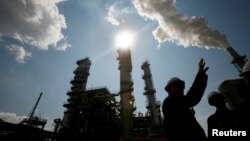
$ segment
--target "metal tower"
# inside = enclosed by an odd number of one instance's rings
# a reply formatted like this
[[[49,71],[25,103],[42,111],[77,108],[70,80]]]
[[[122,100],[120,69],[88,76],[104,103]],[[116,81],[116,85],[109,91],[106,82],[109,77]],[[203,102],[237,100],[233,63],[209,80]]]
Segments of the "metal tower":
[[[144,75],[141,77],[143,78],[145,82],[145,86],[144,90],[145,90],[144,94],[147,98],[147,108],[148,110],[149,108],[152,119],[153,122],[152,122],[154,126],[158,126],[160,125],[159,114],[158,108],[161,105],[157,104],[155,93],[156,92],[154,88],[152,77],[152,75],[150,69],[150,64],[146,60],[142,65],[141,67],[144,72]]]
[[[82,99],[81,94],[86,90],[87,80],[89,75],[90,65],[91,67],[91,62],[88,57],[84,59],[78,60],[76,63],[78,66],[76,70],[74,72],[75,75],[73,80],[70,83],[72,84],[71,91],[70,91],[66,94],[69,96],[68,101],[68,102],[64,104],[64,108],[65,106],[67,109],[64,113],[63,121],[62,122],[63,128],[69,129],[75,125],[76,123],[77,125],[77,121],[76,121],[79,110],[78,108],[77,110],[77,105],[78,107],[80,103],[81,104]]]
[[[125,140],[131,137],[131,133],[133,126],[133,119],[132,121],[133,115],[133,111],[135,110],[134,105],[134,97],[132,94],[133,88],[133,84],[131,72],[132,72],[131,52],[129,48],[123,49],[124,48],[119,48],[118,51],[117,50],[119,56],[118,56],[117,60],[119,60],[120,80],[120,97],[121,121],[123,137],[125,138]]]
[[[160,125],[161,127],[160,118],[160,106],[159,102],[157,102],[155,94],[156,91],[155,91],[150,68],[150,63],[149,65],[148,61],[146,61],[142,64],[141,68],[144,72],[144,75],[141,77],[143,78],[145,82],[145,86],[144,90],[145,90],[144,94],[147,98],[147,102],[146,106],[149,111],[151,117],[152,123],[151,127],[152,129],[153,134],[157,134],[159,133],[155,133],[154,129],[159,129]],[[156,132],[158,132],[157,130]]]

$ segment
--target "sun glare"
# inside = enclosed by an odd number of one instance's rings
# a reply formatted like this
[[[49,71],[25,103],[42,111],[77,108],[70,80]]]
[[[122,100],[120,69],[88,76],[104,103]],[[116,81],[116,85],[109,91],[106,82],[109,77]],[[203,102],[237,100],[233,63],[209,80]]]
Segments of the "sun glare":
[[[121,48],[125,49],[127,48],[131,48],[134,41],[134,36],[132,32],[128,31],[123,31],[121,32],[117,35],[115,40],[115,44],[117,48]]]

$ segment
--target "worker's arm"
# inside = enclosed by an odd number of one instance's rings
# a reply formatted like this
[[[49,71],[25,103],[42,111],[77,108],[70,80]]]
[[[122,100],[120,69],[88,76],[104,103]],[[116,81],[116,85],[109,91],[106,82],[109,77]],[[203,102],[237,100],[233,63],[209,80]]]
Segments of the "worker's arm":
[[[186,99],[185,101],[188,107],[192,107],[198,104],[200,101],[203,95],[207,85],[207,80],[208,76],[206,74],[207,69],[208,71],[208,67],[205,67],[205,63],[203,59],[204,58],[202,58],[199,63],[199,67],[198,72],[196,76],[192,86],[185,97]]]

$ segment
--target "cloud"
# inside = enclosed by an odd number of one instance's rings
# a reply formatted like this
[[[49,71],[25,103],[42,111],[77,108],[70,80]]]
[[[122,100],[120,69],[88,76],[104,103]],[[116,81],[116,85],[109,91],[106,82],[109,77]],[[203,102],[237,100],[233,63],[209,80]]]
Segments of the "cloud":
[[[228,48],[230,45],[226,38],[226,36],[208,26],[206,21],[204,18],[195,16],[189,17],[185,15],[179,14],[175,6],[175,0],[159,0],[155,1],[151,0],[133,0],[134,7],[135,7],[140,15],[149,19],[157,21],[159,25],[153,32],[154,38],[160,43],[167,41],[176,42],[176,43],[185,47],[191,46],[195,46],[209,48]]]
[[[13,44],[11,45],[6,46],[6,47],[10,53],[11,54],[15,56],[15,60],[19,62],[20,63],[25,63],[25,61],[24,61],[27,57],[31,57],[32,54],[30,52],[26,51],[25,51],[24,47]]]
[[[108,14],[105,18],[107,21],[113,25],[119,26],[120,24],[120,23],[117,19],[116,20],[114,16],[115,12],[114,6],[111,6],[107,8],[108,12]]]
[[[135,11],[130,7],[124,6],[124,5],[123,1],[116,1],[116,2],[110,5],[108,5],[106,9],[107,9],[107,16],[105,18],[107,21],[113,25],[118,26],[121,24],[122,24],[123,20],[123,16],[125,16],[125,15],[133,13]]]
[[[21,122],[23,119],[27,117],[28,116],[17,116],[16,113],[10,113],[0,112],[0,119],[4,120],[3,121],[16,124]]]
[[[71,46],[63,39],[67,38],[63,35],[62,30],[67,28],[64,15],[61,14],[58,9],[58,3],[62,2],[62,0],[47,0],[43,1],[35,0],[18,0],[12,1],[6,0],[2,0],[0,3],[0,37],[4,36],[12,38],[24,43],[34,46],[40,49],[46,50],[50,46],[64,50]],[[57,44],[63,44],[63,48],[60,48],[60,45]]]

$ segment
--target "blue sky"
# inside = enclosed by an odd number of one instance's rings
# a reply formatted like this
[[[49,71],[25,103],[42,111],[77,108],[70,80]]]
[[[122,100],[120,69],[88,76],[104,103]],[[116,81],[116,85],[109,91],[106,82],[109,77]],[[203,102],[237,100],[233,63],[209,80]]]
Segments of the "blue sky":
[[[237,69],[231,64],[231,57],[222,49],[215,48],[205,49],[203,44],[185,44],[180,42],[183,38],[174,34],[170,34],[169,40],[159,40],[160,37],[152,33],[159,25],[159,19],[154,15],[140,15],[132,1],[122,0],[107,0],[103,1],[99,0],[94,1],[90,0],[70,0],[66,1],[52,0],[49,2],[37,2],[34,0],[24,0],[24,3],[18,2],[3,2],[0,12],[0,97],[0,107],[1,117],[12,119],[13,118],[12,122],[24,116],[29,114],[40,92],[44,93],[37,109],[36,114],[42,117],[47,118],[49,122],[47,128],[48,130],[53,119],[58,118],[62,118],[64,109],[62,105],[68,99],[66,94],[70,89],[70,81],[73,77],[73,70],[78,66],[74,63],[79,59],[89,57],[92,62],[87,88],[106,86],[112,92],[119,92],[119,76],[117,56],[118,55],[114,46],[114,40],[116,35],[119,31],[128,29],[136,34],[136,40],[132,49],[132,62],[133,68],[132,75],[134,82],[134,93],[136,101],[137,111],[145,112],[145,105],[146,99],[143,95],[144,86],[144,82],[142,78],[143,72],[141,68],[142,63],[147,59],[151,65],[151,69],[156,92],[157,100],[162,102],[167,95],[163,88],[171,77],[176,76],[182,79],[186,82],[186,92],[191,85],[197,72],[199,59],[203,57],[210,69],[208,71],[208,85],[204,95],[201,101],[195,108],[196,112],[196,116],[203,127],[206,131],[206,118],[214,112],[214,108],[208,105],[207,100],[207,95],[212,91],[217,90],[219,84],[225,80],[239,78]],[[249,42],[250,40],[250,21],[249,17],[250,9],[250,4],[248,0],[242,0],[238,1],[232,0],[176,0],[174,6],[178,14],[188,17],[194,16],[204,18],[209,28],[219,31],[221,35],[225,35],[228,41],[240,55],[245,55],[250,56]],[[166,8],[162,7],[156,13]],[[178,27],[175,31],[177,31],[182,27]],[[140,0],[135,1],[143,3]]]

